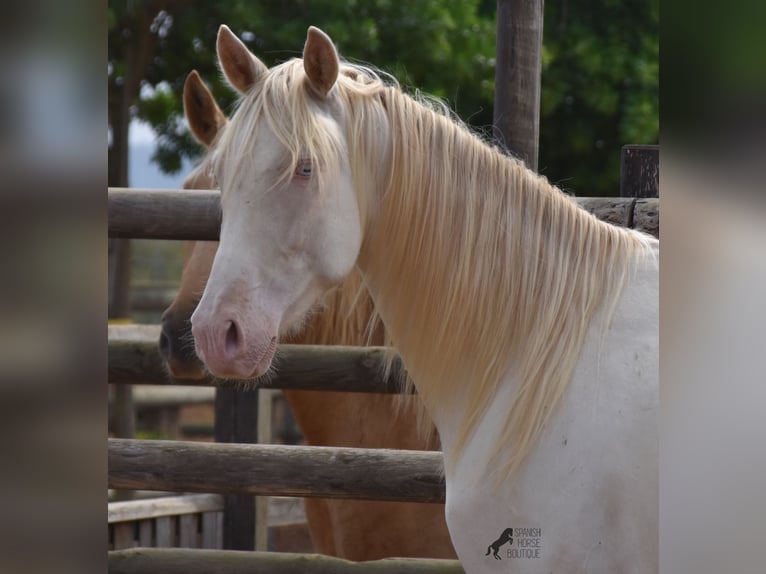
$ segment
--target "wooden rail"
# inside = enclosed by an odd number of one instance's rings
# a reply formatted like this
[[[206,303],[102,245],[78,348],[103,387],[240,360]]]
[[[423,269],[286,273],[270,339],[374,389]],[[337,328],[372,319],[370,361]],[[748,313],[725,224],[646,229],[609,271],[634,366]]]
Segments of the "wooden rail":
[[[396,360],[392,376],[384,381],[382,371],[386,349],[381,347],[355,347],[300,345],[280,345],[275,358],[276,367],[273,374],[251,381],[252,386],[302,390],[319,390],[394,393],[401,392],[396,382],[401,362]],[[176,379],[169,376],[158,349],[159,326],[141,325],[109,326],[108,359],[108,382],[119,384],[159,384],[243,387],[241,382],[230,383],[210,377],[199,379]]]
[[[209,240],[218,240],[221,216],[220,211],[220,193],[213,190],[167,190],[127,188],[108,188],[108,217],[109,237],[124,238]]]
[[[182,240],[218,240],[220,224],[220,193],[213,190],[161,190],[126,188],[108,188],[108,219],[109,237],[118,238],[173,239]],[[628,198],[572,198],[576,203],[601,219],[621,226],[630,227],[658,235],[657,218],[643,219],[646,212],[659,213],[659,200],[655,198],[642,199]]]
[[[267,572],[271,574],[293,574],[297,573],[316,574],[460,574],[464,572],[457,560],[410,558],[385,559],[365,562],[353,562],[337,558],[315,554],[307,554],[176,549],[156,549],[139,548],[110,552],[108,558],[108,570],[110,574],[155,574],[159,572],[166,574],[240,574],[246,572]]]
[[[659,145],[624,145],[621,150],[620,165],[620,197],[656,198],[659,196],[659,158],[660,152]]]
[[[380,500],[411,502],[445,502],[445,490],[441,453],[430,451],[405,451],[389,449],[374,449],[248,444],[231,444],[121,439],[108,439],[109,488],[159,490],[177,492],[227,493]]]
[[[143,500],[135,500],[108,503],[108,515],[110,546],[116,550],[137,546],[154,547],[220,548],[222,541],[223,508],[224,504],[223,498],[216,494],[196,494],[190,495],[165,497]]]
[[[169,496],[140,500],[136,500],[108,503],[108,524],[150,519],[159,517],[219,511],[223,511],[223,500],[221,496],[216,494],[194,494],[181,496]]]

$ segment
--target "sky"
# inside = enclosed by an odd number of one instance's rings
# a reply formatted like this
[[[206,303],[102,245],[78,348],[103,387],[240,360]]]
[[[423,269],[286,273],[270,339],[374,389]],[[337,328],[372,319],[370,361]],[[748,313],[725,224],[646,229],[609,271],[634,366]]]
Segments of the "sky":
[[[184,162],[184,168],[177,174],[171,175],[163,174],[157,165],[150,160],[155,146],[155,134],[148,124],[134,120],[131,123],[129,135],[129,186],[136,188],[180,188],[183,180],[193,166],[190,162]]]

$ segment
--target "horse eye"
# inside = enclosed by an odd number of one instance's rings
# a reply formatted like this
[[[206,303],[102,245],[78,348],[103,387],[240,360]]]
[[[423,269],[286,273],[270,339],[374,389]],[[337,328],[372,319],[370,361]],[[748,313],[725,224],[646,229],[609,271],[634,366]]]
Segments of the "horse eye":
[[[295,172],[295,176],[302,178],[309,178],[312,174],[312,165],[310,160],[302,160],[297,166]]]

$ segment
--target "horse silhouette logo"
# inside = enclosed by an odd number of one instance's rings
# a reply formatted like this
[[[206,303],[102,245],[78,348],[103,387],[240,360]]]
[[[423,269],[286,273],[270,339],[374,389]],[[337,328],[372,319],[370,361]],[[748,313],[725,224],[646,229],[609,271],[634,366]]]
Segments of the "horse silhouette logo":
[[[495,559],[501,560],[501,556],[498,554],[499,548],[507,542],[512,545],[513,541],[513,528],[506,528],[502,533],[493,543],[488,546],[485,556],[489,556],[491,550]]]

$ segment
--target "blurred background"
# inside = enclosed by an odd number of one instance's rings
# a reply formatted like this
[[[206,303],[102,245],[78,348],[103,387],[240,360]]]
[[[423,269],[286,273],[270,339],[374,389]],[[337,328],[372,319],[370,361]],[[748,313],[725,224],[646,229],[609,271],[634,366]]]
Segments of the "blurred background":
[[[219,24],[226,23],[268,66],[300,55],[308,25],[317,25],[330,35],[344,58],[371,64],[393,74],[402,84],[443,98],[467,122],[481,131],[491,129],[494,86],[496,6],[495,0],[432,0],[420,2],[309,0],[288,0],[277,2],[181,2],[170,0],[109,2],[108,70],[110,182],[115,182],[125,170],[131,186],[178,182],[178,178],[157,179],[146,164],[147,155],[162,174],[178,177],[201,153],[185,128],[181,99],[183,80],[194,67],[209,84],[224,110],[230,111],[235,95],[222,82],[215,63],[215,39]],[[657,144],[659,132],[659,2],[571,1],[545,3],[544,22],[539,172],[579,195],[600,196],[616,195],[619,178],[619,148],[624,144]],[[130,149],[128,170],[122,165],[125,145]]]

